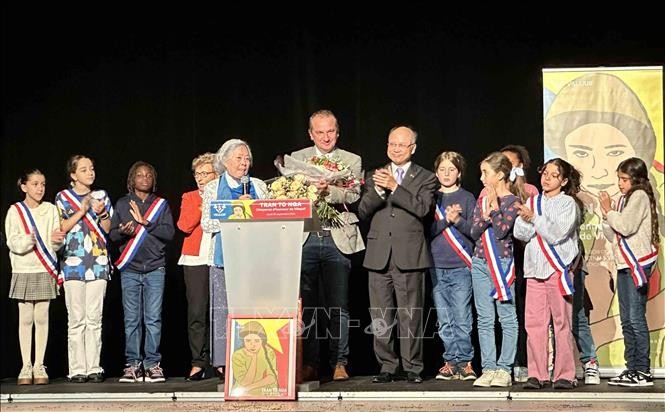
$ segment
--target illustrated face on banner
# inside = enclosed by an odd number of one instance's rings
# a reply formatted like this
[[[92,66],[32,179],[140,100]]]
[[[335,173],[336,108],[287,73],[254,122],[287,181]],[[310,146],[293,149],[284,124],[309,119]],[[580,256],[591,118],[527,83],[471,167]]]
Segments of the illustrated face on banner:
[[[544,144],[551,153],[545,158],[560,157],[574,165],[582,173],[582,189],[596,198],[599,191],[606,191],[612,195],[618,195],[616,168],[621,161],[634,156],[641,158],[648,166],[654,162],[656,148],[656,140],[655,131],[641,101],[634,91],[619,77],[605,73],[590,73],[578,77],[564,85],[553,98],[547,110],[544,122]]]
[[[596,196],[601,191],[607,191],[612,197],[618,193],[616,171],[620,162],[636,155],[635,151],[627,136],[618,129],[610,125],[602,123],[590,123],[576,129],[565,138],[565,145],[566,157],[571,164],[578,169],[583,177],[582,184],[582,189]]]

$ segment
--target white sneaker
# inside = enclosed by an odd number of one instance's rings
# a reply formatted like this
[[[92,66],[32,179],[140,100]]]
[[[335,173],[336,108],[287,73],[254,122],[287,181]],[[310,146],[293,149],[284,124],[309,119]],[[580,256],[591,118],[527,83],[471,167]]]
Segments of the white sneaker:
[[[49,378],[46,372],[46,368],[43,364],[41,365],[35,365],[33,369],[34,382],[33,383],[37,385],[46,384],[50,383],[49,382]]]
[[[33,369],[31,364],[28,364],[23,366],[18,377],[17,381],[17,385],[28,385],[33,384]]]
[[[528,371],[527,367],[519,366],[515,366],[513,369],[513,378],[514,382],[524,383],[527,382],[529,376],[528,375]]]
[[[632,376],[634,373],[634,371],[626,369],[622,373],[615,377],[611,378],[608,382],[609,385],[613,385],[615,386],[619,385],[620,382],[631,382],[632,380]]]
[[[491,382],[491,387],[508,387],[512,385],[511,376],[509,372],[499,368],[496,372]]]
[[[584,368],[584,379],[585,385],[599,385],[600,383],[599,367],[597,362],[594,358],[585,363]]]
[[[475,380],[473,385],[476,387],[490,387],[497,371],[493,370],[485,370],[487,371],[483,371],[482,375],[478,378]]]

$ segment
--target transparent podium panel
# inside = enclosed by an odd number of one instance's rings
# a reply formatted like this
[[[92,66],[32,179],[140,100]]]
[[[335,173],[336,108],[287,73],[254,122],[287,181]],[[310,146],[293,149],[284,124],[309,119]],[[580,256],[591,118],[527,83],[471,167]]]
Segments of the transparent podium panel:
[[[303,220],[281,221],[263,221],[222,221],[222,240],[229,314],[255,314],[259,317],[285,316],[297,313],[302,246]]]

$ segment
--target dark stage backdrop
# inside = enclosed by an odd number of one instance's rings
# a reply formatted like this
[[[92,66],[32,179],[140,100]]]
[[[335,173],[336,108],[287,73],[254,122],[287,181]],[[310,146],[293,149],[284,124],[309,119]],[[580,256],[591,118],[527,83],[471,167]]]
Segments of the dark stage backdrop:
[[[158,192],[167,198],[177,219],[181,193],[195,188],[189,167],[192,158],[203,151],[215,151],[229,137],[243,137],[252,146],[254,157],[253,175],[263,179],[276,176],[273,157],[308,145],[307,118],[312,111],[325,107],[336,113],[341,125],[340,147],[360,154],[367,170],[384,164],[387,132],[395,123],[411,123],[420,134],[415,161],[430,169],[437,154],[446,149],[462,152],[470,166],[464,177],[464,186],[476,194],[480,188],[478,162],[489,152],[509,143],[526,145],[536,165],[542,161],[542,67],[662,64],[665,53],[661,19],[650,13],[608,15],[572,10],[556,17],[506,10],[434,13],[429,3],[415,3],[405,8],[363,14],[343,2],[319,9],[304,9],[305,17],[296,17],[296,10],[266,9],[261,6],[205,11],[87,10],[2,7],[2,155],[0,211],[4,219],[8,206],[22,197],[14,184],[23,169],[37,167],[47,174],[47,201],[66,185],[65,160],[74,153],[86,154],[96,160],[97,186],[107,190],[114,201],[124,194],[128,168],[136,159],[151,162],[158,171]],[[180,233],[167,249],[169,257],[163,315],[162,363],[168,376],[183,376],[189,368],[184,287],[181,268],[176,265],[182,240]],[[354,374],[376,373],[370,335],[363,331],[369,322],[366,272],[361,268],[362,254],[353,258],[351,317],[360,321],[351,331],[351,366]],[[7,298],[11,271],[5,246],[0,254],[0,377],[16,376],[20,367],[16,302]],[[102,363],[109,376],[118,376],[122,371],[124,340],[119,275],[115,275],[108,286],[104,315]],[[50,336],[45,360],[52,377],[63,376],[67,373],[67,316],[62,295],[51,304]],[[441,343],[437,337],[425,341],[427,373],[432,375],[440,365]],[[435,313],[427,323],[427,333],[434,337]]]

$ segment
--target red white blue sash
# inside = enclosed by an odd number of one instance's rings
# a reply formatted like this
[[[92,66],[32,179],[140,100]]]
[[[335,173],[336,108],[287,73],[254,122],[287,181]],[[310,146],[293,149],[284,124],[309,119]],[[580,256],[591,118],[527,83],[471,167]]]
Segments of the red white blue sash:
[[[543,253],[550,265],[555,271],[555,276],[558,276],[560,282],[558,282],[560,291],[563,296],[571,296],[575,291],[569,269],[572,262],[564,263],[554,247],[547,243],[536,231],[536,238],[542,253]],[[538,214],[538,216],[542,216],[542,207],[541,203],[543,194],[530,197],[530,206],[532,210]]]
[[[122,271],[129,264],[136,254],[136,253],[147,236],[148,235],[147,231],[143,225],[137,225],[137,229],[135,231],[135,236],[131,239],[129,241],[117,261],[114,263],[117,268]],[[150,222],[153,222],[157,220],[164,209],[166,205],[166,200],[161,198],[157,197],[150,206],[144,215],[144,219]]]
[[[39,232],[33,217],[27,205],[23,202],[18,202],[13,205],[16,209],[25,230],[26,234],[34,234],[37,243],[33,246],[33,250],[40,261],[51,277],[55,279],[58,284],[62,284],[63,280],[62,278],[58,276],[57,264],[57,260],[55,256],[47,246]]]
[[[504,302],[512,299],[510,288],[515,278],[514,258],[511,258],[508,266],[504,269],[501,264],[500,257],[496,246],[493,228],[490,225],[483,233],[481,237],[485,257],[490,270],[490,276],[495,288],[489,294],[494,298]]]
[[[629,246],[625,238],[616,231],[616,235],[618,239],[618,246],[625,262],[629,266],[634,283],[637,288],[640,288],[648,283],[648,278],[646,273],[644,267],[656,261],[658,256],[658,251],[652,244],[651,247],[652,251],[646,255],[639,258],[637,258]],[[625,204],[625,196],[621,196],[617,204],[617,211],[621,212]]]
[[[449,225],[442,232],[442,236],[449,244],[454,252],[456,253],[469,269],[471,269],[472,263],[470,254],[463,248],[464,242],[463,244],[462,236],[457,229]],[[439,205],[437,203],[435,210],[435,220],[440,221],[445,220],[445,216],[441,210]]]
[[[97,222],[97,218],[93,214],[92,209],[88,209],[88,210],[84,215],[82,221],[88,226],[91,231],[95,233],[97,237],[103,245],[106,245],[106,237],[105,233],[101,228]],[[76,194],[70,189],[66,189],[60,192],[62,196],[70,205],[75,212],[79,211],[81,208],[81,204]],[[61,208],[64,210],[65,209],[61,204]]]

